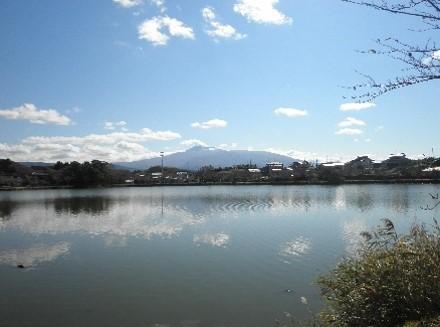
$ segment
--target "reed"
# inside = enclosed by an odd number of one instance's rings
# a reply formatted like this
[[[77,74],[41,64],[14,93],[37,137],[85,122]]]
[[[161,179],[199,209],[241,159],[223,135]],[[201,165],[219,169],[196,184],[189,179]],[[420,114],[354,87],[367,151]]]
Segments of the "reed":
[[[327,274],[319,278],[318,284],[321,288],[322,294],[326,302],[326,307],[319,315],[319,320],[323,326],[427,326],[440,326],[440,226],[435,218],[432,225],[413,224],[408,233],[404,234],[398,234],[392,221],[384,219],[383,224],[373,231],[362,233],[365,241],[357,256],[346,258],[339,263],[336,268]]]

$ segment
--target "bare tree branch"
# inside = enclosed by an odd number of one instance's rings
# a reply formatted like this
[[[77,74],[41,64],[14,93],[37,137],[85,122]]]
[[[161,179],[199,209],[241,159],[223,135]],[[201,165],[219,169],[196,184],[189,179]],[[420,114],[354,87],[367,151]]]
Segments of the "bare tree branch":
[[[378,83],[370,76],[366,74],[360,74],[366,79],[366,83],[360,83],[349,88],[356,93],[349,98],[362,102],[370,101],[377,97],[394,90],[405,87],[417,84],[440,79],[440,49],[434,41],[429,40],[423,45],[413,45],[409,43],[400,41],[398,38],[387,38],[383,40],[379,38],[376,42],[378,48],[359,52],[374,55],[384,55],[402,63],[404,67],[401,71],[401,74],[383,83]],[[377,10],[394,14],[408,16],[419,19],[421,24],[428,27],[417,30],[420,32],[432,31],[440,33],[440,0],[367,0],[363,1],[353,0],[341,0],[345,2],[368,7]]]

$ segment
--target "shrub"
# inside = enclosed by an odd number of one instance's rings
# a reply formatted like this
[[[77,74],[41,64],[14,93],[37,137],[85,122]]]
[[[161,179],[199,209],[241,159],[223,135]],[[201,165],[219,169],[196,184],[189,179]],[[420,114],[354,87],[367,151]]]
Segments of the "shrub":
[[[320,319],[325,326],[440,326],[440,228],[435,218],[432,228],[428,229],[425,225],[414,224],[407,235],[398,235],[391,220],[384,220],[382,226],[372,233],[363,233],[365,241],[357,256],[345,259],[332,271],[318,280],[323,296],[327,303],[326,309],[320,313]]]

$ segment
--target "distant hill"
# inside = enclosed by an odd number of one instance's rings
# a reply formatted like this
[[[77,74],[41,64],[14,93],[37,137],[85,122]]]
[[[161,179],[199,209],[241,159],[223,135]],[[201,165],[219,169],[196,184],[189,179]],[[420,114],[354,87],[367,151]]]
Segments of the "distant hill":
[[[36,167],[47,168],[51,167],[55,165],[55,163],[37,162],[19,162],[19,164],[23,165],[23,166],[31,168],[32,167]],[[120,170],[130,170],[130,168],[124,166],[120,166],[116,164],[111,164],[111,168],[113,169]]]
[[[264,151],[233,150],[229,151],[211,147],[196,146],[185,151],[168,155],[164,157],[164,166],[172,167],[176,167],[187,170],[196,170],[204,166],[223,167],[228,167],[240,164],[246,164],[251,162],[259,167],[263,167],[267,162],[274,161],[278,161],[287,165],[300,160],[286,156]],[[161,157],[129,162],[125,162],[113,163],[116,165],[133,169],[147,169],[153,166],[161,165]]]
[[[36,162],[19,162],[19,164],[20,164],[27,167],[50,167],[54,165],[54,163]]]
[[[110,164],[110,166],[112,169],[119,170],[132,170],[131,168],[124,166],[123,166],[116,164]]]

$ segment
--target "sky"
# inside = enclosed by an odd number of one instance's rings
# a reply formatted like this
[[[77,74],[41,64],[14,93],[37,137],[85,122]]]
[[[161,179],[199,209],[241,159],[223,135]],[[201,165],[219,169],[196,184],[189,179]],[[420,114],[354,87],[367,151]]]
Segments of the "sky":
[[[20,161],[80,161],[96,159],[117,162],[138,160],[157,156],[160,151],[167,153],[182,151],[196,145],[205,145],[228,150],[238,149],[267,150],[309,160],[348,160],[359,155],[367,155],[382,160],[392,153],[405,153],[412,157],[439,153],[440,82],[426,83],[392,92],[367,103],[354,103],[343,97],[353,95],[345,87],[364,81],[357,72],[369,74],[381,82],[402,73],[402,65],[388,57],[359,52],[375,47],[376,38],[397,37],[410,43],[423,43],[427,35],[410,30],[420,27],[418,20],[387,14],[336,0],[95,0],[2,0],[0,7],[0,157]]]

